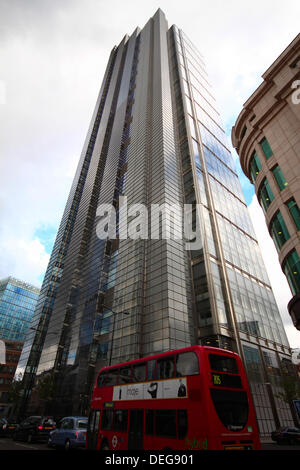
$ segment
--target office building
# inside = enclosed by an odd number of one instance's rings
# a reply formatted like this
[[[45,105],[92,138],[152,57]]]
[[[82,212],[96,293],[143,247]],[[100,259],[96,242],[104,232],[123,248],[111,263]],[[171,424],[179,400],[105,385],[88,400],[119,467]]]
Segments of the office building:
[[[293,296],[288,306],[291,317],[296,328],[300,330],[300,178],[300,33],[266,71],[262,76],[263,82],[245,103],[232,131],[232,142],[239,155],[243,171],[254,185],[258,200],[264,212],[268,229],[278,252],[280,264],[289,284]]]
[[[126,35],[118,46],[112,49],[87,136],[42,287],[31,331],[26,340],[19,369],[24,375],[24,407],[30,408],[30,395],[36,377],[51,376],[56,385],[53,406],[57,414],[86,413],[96,374],[101,366],[200,343],[236,350],[243,356],[252,382],[262,433],[269,433],[276,425],[274,419],[286,424],[292,421],[289,409],[283,402],[270,401],[266,383],[274,383],[277,388],[282,364],[290,363],[290,349],[264,266],[210,85],[203,58],[184,33],[175,26],[169,28],[164,13],[159,9],[141,31],[138,27],[130,37]],[[159,219],[153,217],[164,204],[183,210],[167,214],[162,210]],[[187,212],[190,220],[184,239],[181,229]],[[101,228],[110,231],[110,239],[100,236]],[[189,234],[191,230],[197,235],[195,245]],[[127,226],[124,222],[124,212],[128,214]],[[268,409],[259,413],[263,405]]]
[[[11,406],[8,402],[8,391],[12,382],[21,352],[27,330],[32,319],[39,293],[39,289],[32,285],[11,277],[0,280],[0,337],[3,355],[0,359],[0,416],[7,415]]]
[[[31,322],[39,294],[39,289],[32,285],[11,277],[9,277],[0,281],[0,338],[3,339],[15,341],[24,341],[27,330]]]

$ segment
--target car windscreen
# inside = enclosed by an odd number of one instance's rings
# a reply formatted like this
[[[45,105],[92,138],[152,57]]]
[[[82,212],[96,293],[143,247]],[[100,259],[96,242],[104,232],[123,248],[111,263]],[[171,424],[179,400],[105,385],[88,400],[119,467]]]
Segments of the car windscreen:
[[[32,418],[28,418],[28,420],[31,424],[40,423],[42,419],[41,417],[30,417]]]
[[[8,420],[7,420],[9,424],[14,424],[18,423],[18,419],[16,418],[8,418]]]
[[[42,424],[45,425],[55,425],[55,423],[53,419],[51,418],[45,418],[44,420],[43,418]]]

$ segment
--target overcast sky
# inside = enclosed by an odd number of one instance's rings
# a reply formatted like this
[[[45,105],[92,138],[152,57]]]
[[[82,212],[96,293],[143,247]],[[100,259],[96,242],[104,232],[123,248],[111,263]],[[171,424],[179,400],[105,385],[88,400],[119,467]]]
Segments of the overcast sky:
[[[0,218],[0,278],[11,275],[40,287],[69,191],[110,52],[113,46],[119,43],[126,33],[131,34],[137,26],[143,27],[159,6],[165,13],[170,26],[174,24],[183,29],[204,56],[229,142],[231,129],[245,101],[261,82],[263,73],[299,32],[300,3],[295,0],[254,0],[246,3],[239,0],[163,0],[159,1],[129,0],[0,0]],[[300,347],[300,333],[293,326],[285,306],[292,295],[278,263],[276,251],[266,230],[264,220],[250,184],[243,176],[241,182],[247,202],[250,206],[262,248],[265,253],[275,293],[285,325],[291,347]]]

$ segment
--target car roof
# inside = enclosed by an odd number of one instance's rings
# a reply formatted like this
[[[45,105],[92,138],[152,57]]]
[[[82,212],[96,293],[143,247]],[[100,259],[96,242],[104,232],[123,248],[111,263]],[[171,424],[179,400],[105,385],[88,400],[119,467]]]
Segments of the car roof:
[[[68,416],[61,418],[64,419],[86,419],[87,421],[88,417],[82,416]]]
[[[34,416],[29,416],[22,421],[24,421],[29,419],[42,420],[54,420],[53,416],[36,416],[32,415]]]
[[[293,429],[300,430],[300,429],[299,427],[290,425],[291,426],[283,426],[277,429],[277,431],[288,429]]]

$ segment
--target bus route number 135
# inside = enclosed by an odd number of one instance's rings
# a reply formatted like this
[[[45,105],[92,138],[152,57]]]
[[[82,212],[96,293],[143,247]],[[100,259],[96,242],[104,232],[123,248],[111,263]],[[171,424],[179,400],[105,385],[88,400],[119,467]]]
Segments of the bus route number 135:
[[[215,374],[211,374],[213,375],[213,384],[216,385],[221,385],[221,379],[220,375]]]

